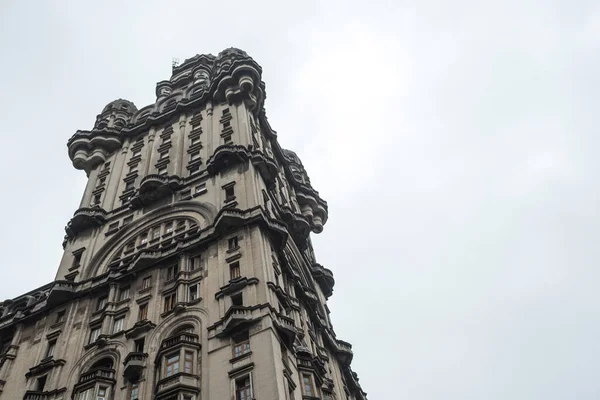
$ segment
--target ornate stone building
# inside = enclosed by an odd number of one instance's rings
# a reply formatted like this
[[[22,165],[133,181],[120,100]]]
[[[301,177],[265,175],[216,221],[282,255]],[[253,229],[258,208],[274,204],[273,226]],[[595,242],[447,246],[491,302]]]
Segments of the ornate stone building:
[[[229,48],[218,55],[198,55],[173,68],[172,79],[156,84],[156,102],[138,110],[132,102],[120,99],[109,103],[99,114],[91,131],[77,131],[68,141],[68,152],[75,168],[84,170],[89,178],[79,207],[66,227],[63,256],[54,281],[17,298],[4,301],[0,307],[0,399],[29,400],[94,400],[175,399],[180,400],[367,399],[350,365],[353,356],[350,344],[338,339],[332,328],[326,301],[333,291],[333,273],[316,262],[308,233],[321,233],[328,216],[327,204],[313,188],[297,154],[281,148],[264,112],[265,87],[261,79],[261,68],[243,51]]]

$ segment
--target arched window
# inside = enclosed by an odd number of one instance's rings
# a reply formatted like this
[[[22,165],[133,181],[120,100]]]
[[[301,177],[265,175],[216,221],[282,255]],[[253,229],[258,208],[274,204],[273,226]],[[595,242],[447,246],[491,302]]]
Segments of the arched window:
[[[107,400],[113,398],[114,386],[116,382],[115,376],[114,363],[110,357],[105,357],[95,362],[81,375],[77,384],[74,389],[74,400]]]

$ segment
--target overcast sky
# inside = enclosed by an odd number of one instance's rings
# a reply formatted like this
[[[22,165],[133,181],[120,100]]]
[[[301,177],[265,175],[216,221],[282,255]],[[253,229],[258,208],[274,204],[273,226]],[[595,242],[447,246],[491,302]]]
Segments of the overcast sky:
[[[598,112],[600,81],[600,10],[598,1],[345,1],[146,1],[142,2],[26,1],[0,0],[0,128],[3,150],[0,159],[1,266],[0,297],[9,298],[52,281],[61,255],[64,227],[79,204],[86,176],[72,167],[67,154],[66,141],[77,129],[91,129],[96,116],[108,102],[120,97],[133,101],[140,108],[154,101],[155,83],[170,77],[171,61],[235,46],[246,50],[263,68],[267,91],[267,114],[283,146],[299,153],[317,191],[329,202],[330,216],[323,233],[313,237],[317,260],[335,273],[336,287],[329,304],[338,337],[354,344],[353,367],[370,399],[463,400],[599,399],[600,395],[599,201]]]

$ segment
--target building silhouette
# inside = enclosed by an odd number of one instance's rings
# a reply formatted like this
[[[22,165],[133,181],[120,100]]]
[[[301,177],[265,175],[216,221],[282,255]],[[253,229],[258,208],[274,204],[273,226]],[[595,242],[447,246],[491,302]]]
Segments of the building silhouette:
[[[68,153],[74,167],[85,171],[88,181],[79,207],[66,227],[63,255],[54,281],[19,297],[4,301],[0,308],[0,399],[36,400],[94,400],[175,399],[180,400],[367,399],[350,364],[353,356],[350,344],[337,338],[331,325],[326,300],[333,293],[333,273],[316,262],[308,233],[321,233],[328,216],[327,204],[313,188],[297,154],[281,148],[264,112],[265,87],[261,79],[261,67],[243,51],[231,48],[217,55],[198,55],[174,66],[170,80],[157,83],[155,103],[139,109],[130,101],[119,99],[108,104],[96,118],[92,131],[77,131],[68,141]]]

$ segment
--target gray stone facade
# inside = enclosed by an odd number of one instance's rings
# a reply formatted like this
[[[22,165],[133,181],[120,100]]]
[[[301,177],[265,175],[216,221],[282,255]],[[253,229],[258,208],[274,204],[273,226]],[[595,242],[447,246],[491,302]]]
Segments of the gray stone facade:
[[[198,55],[173,68],[172,79],[157,83],[157,102],[138,110],[132,102],[119,99],[106,106],[90,131],[78,131],[68,140],[68,152],[75,168],[84,170],[89,179],[79,208],[67,225],[63,255],[54,281],[17,298],[4,301],[0,308],[0,399],[55,400],[175,399],[180,400],[247,399],[367,399],[350,367],[352,356],[351,345],[337,338],[330,323],[326,301],[333,291],[333,273],[316,262],[308,234],[321,232],[328,218],[327,204],[314,190],[297,154],[281,148],[264,112],[265,85],[261,80],[261,68],[242,50],[228,49],[217,55]]]

